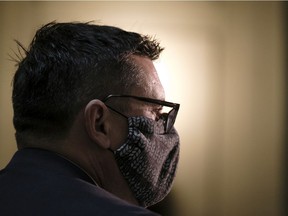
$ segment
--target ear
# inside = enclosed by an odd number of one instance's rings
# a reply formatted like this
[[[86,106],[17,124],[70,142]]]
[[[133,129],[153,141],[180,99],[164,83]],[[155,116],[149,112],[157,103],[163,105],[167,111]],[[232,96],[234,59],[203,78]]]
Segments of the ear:
[[[91,140],[101,147],[106,149],[110,148],[111,141],[110,140],[108,126],[108,112],[109,112],[107,107],[106,106],[102,101],[98,100],[91,100],[86,106],[85,108],[84,115],[86,130]]]

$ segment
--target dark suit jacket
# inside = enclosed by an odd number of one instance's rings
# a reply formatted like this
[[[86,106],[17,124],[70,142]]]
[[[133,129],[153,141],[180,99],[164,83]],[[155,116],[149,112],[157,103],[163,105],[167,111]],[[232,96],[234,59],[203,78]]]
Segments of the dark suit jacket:
[[[157,215],[141,207],[131,205],[95,185],[91,178],[87,175],[79,168],[72,163],[56,154],[43,150],[30,148],[17,151],[6,168],[0,171],[0,216],[63,216],[67,215],[72,216],[117,216],[130,216],[134,215],[149,216]]]

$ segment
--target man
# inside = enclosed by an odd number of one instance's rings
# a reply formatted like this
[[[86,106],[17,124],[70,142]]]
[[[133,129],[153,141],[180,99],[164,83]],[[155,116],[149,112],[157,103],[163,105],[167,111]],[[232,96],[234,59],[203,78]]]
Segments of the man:
[[[26,55],[19,63],[13,82],[13,94],[14,122],[18,150],[6,168],[0,172],[0,215],[50,215],[126,215],[156,215],[144,208],[162,200],[170,190],[178,161],[179,149],[179,138],[173,126],[179,108],[179,104],[164,101],[164,91],[152,62],[159,57],[162,50],[158,42],[148,37],[109,26],[100,26],[87,23],[53,23],[45,25],[38,30],[28,50],[23,49]],[[162,113],[161,109],[166,106],[172,110],[168,113]]]

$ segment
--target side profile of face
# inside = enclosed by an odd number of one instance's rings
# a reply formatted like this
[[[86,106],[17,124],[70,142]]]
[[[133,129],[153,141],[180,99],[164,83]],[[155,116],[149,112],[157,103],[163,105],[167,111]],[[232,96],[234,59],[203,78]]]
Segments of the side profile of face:
[[[131,57],[134,62],[137,66],[140,72],[140,81],[135,85],[133,89],[131,89],[130,95],[143,97],[156,99],[161,100],[165,100],[165,92],[163,87],[161,83],[156,69],[153,63],[149,58],[135,55],[131,56]],[[128,117],[131,116],[143,116],[155,120],[157,120],[161,112],[161,106],[133,99],[127,100],[127,98],[122,98],[119,103],[122,105],[126,104],[127,109],[123,110],[122,114]],[[127,127],[120,127],[120,131],[118,127],[114,135],[119,138],[123,142],[114,142],[118,144],[112,143],[112,149],[116,149],[120,147],[126,139],[127,135]],[[113,106],[114,109],[118,110],[118,106]],[[119,118],[119,114],[116,114],[116,117]],[[124,119],[120,115],[120,119]]]
[[[153,62],[148,58],[135,55],[131,57],[136,65],[139,67],[141,75],[139,76],[142,78],[140,84],[135,86],[131,91],[130,95],[150,98],[161,100],[165,100],[165,92],[163,87],[158,76],[157,70],[154,66]],[[161,111],[160,109],[161,107],[136,100],[131,99],[129,105],[129,109],[123,113],[127,116],[144,116],[152,119],[156,121]]]
[[[85,109],[86,128],[89,139],[84,160],[88,160],[86,166],[90,171],[91,175],[102,188],[128,201],[139,204],[146,207],[155,204],[164,198],[170,190],[175,174],[178,161],[179,149],[179,136],[174,128],[168,132],[164,131],[164,123],[162,109],[161,105],[139,100],[133,98],[119,98],[118,103],[108,102],[104,102],[96,99],[89,102]],[[164,90],[152,61],[148,58],[135,55],[131,57],[140,74],[129,94],[133,96],[149,98],[159,100],[165,100],[165,95]],[[118,111],[121,105],[123,107],[121,103],[128,108],[120,112]],[[137,163],[136,170],[132,163]],[[83,161],[83,157],[80,157],[80,161]],[[132,200],[136,198],[137,202]]]
[[[175,174],[179,156],[179,138],[175,129],[165,130],[164,122],[167,122],[163,119],[162,106],[133,98],[129,99],[129,108],[123,113],[119,112],[120,116],[127,118],[128,124],[128,135],[124,143],[118,145],[116,149],[112,149],[119,167],[131,190],[140,205],[147,207],[161,201],[170,191]],[[148,98],[164,101],[164,90],[152,61],[146,58],[137,56],[133,56],[134,63],[137,64],[140,73],[141,81],[131,92],[132,96]],[[127,131],[122,129],[119,133]],[[114,106],[112,110],[117,112]]]
[[[165,100],[165,92],[163,87],[161,83],[156,69],[153,63],[149,58],[135,55],[132,55],[131,58],[133,62],[137,67],[140,73],[139,75],[139,79],[134,86],[130,91],[129,95],[137,96],[156,99],[161,100]],[[158,120],[162,107],[159,105],[133,99],[122,98],[118,100],[118,104],[116,106],[114,103],[112,106],[115,110],[119,110],[118,105],[125,105],[126,109],[120,112],[127,117],[134,116],[143,116],[154,120]],[[125,141],[127,137],[127,120],[118,114],[112,111],[109,112],[113,116],[110,121],[114,121],[112,125],[115,125],[113,133],[111,134],[112,140],[110,148],[114,150],[119,148]],[[116,126],[120,124],[120,127]]]

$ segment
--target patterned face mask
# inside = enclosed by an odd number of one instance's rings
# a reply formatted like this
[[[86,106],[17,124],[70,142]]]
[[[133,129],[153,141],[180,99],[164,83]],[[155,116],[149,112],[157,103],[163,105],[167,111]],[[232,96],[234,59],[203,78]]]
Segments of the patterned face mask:
[[[120,169],[135,197],[142,206],[147,207],[155,204],[160,201],[170,192],[175,175],[175,173],[179,157],[179,136],[174,128],[171,129],[169,133],[164,134],[164,128],[162,120],[155,121],[143,116],[139,116],[135,117],[128,117],[128,136],[126,142],[118,149],[114,152],[116,160]]]

